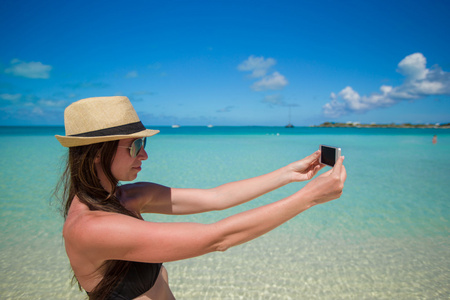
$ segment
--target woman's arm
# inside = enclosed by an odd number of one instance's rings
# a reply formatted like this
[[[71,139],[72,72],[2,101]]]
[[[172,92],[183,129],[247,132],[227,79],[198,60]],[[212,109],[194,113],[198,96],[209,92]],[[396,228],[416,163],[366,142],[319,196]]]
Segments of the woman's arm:
[[[199,213],[214,210],[223,210],[244,203],[292,182],[308,180],[315,176],[318,171],[323,167],[319,163],[318,159],[320,155],[320,150],[301,160],[290,164],[273,172],[252,178],[229,183],[210,189],[181,189],[164,187],[154,184],[149,184],[141,183],[138,189],[133,192],[146,197],[132,197],[141,199],[140,211],[144,213],[185,214]]]
[[[103,261],[109,259],[115,259],[148,262],[166,262],[189,258],[215,251],[223,251],[233,246],[241,244],[253,239],[277,227],[312,206],[340,197],[346,177],[346,171],[342,164],[343,158],[340,158],[333,169],[319,176],[293,195],[273,203],[243,212],[224,219],[216,223],[210,224],[184,223],[162,223],[148,222],[117,214],[106,214],[93,217],[89,220],[82,222],[78,233],[71,233],[75,236],[71,240],[76,240],[75,244],[81,252],[88,256],[90,260]]]

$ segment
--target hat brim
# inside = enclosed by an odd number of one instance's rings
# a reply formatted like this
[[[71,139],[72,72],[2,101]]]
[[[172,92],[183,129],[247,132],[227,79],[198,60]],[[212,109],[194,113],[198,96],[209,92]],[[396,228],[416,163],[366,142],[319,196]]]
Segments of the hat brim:
[[[55,136],[62,146],[67,147],[72,147],[88,145],[98,143],[117,140],[132,138],[136,138],[149,137],[155,135],[161,131],[158,130],[147,129],[142,131],[131,134],[125,135],[115,135],[103,136],[89,137],[69,136],[65,136],[55,135]]]

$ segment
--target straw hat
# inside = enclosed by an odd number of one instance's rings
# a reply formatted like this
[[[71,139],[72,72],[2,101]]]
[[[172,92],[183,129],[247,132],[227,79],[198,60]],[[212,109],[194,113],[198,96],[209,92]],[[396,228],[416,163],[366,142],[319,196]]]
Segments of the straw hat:
[[[123,96],[116,96],[112,97],[98,97],[83,99],[73,103],[66,108],[64,114],[65,132],[66,136],[55,135],[63,147],[72,147],[122,139],[133,138],[149,137],[159,133],[159,130],[152,130],[146,129],[139,119],[137,114],[128,98]]]

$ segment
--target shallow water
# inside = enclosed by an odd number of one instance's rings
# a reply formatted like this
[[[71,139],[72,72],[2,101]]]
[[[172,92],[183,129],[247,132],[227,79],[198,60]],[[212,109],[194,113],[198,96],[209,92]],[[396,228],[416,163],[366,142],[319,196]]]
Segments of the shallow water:
[[[311,153],[322,143],[341,146],[348,174],[343,196],[338,200],[312,208],[263,237],[221,253],[215,253],[179,262],[166,263],[172,289],[178,299],[450,299],[450,189],[448,172],[450,168],[450,130],[396,129],[349,129],[295,128],[292,132],[283,128],[248,127],[214,128],[195,128],[162,129],[162,133],[150,139],[146,148],[150,156],[137,180],[152,181],[170,186],[206,188],[268,172]],[[61,236],[62,220],[56,204],[50,202],[51,192],[59,176],[59,168],[65,151],[52,135],[63,134],[62,128],[0,128],[0,226],[0,299],[84,299],[84,294],[70,285],[71,275]],[[303,182],[289,185],[244,205],[224,211],[188,216],[145,215],[148,221],[182,221],[211,223],[235,213],[283,198],[302,187]],[[430,140],[435,133],[439,142],[434,146]]]

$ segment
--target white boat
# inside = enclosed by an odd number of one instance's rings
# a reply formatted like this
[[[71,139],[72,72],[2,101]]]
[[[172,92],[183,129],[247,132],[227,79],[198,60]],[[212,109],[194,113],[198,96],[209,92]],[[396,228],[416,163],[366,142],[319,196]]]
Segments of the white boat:
[[[294,128],[294,126],[291,122],[291,106],[289,106],[289,123],[284,127],[287,128]]]

